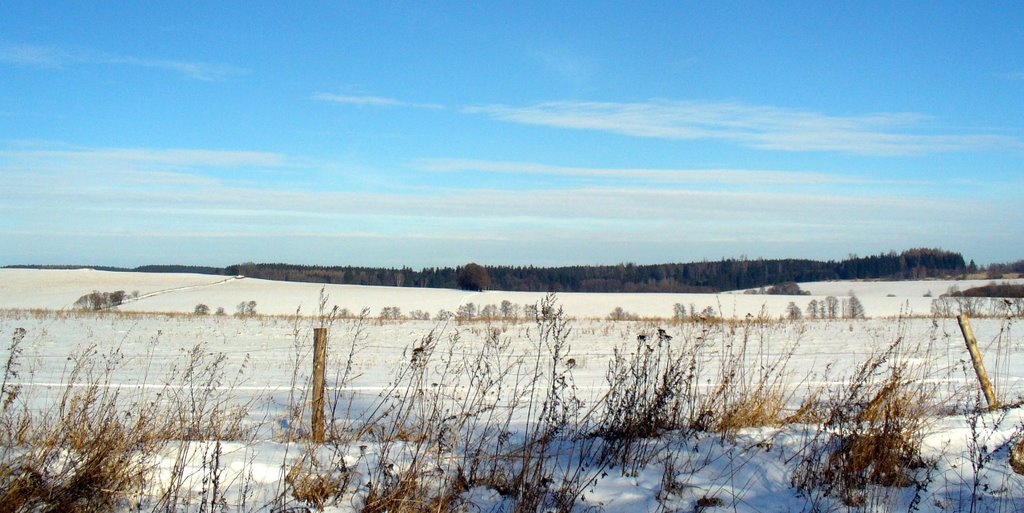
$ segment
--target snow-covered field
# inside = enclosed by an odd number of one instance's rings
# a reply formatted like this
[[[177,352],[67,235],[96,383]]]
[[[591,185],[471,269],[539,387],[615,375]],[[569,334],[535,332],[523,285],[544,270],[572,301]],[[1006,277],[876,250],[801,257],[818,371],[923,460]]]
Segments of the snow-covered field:
[[[147,312],[192,312],[197,304],[205,304],[214,311],[222,307],[230,315],[241,302],[255,301],[257,314],[290,315],[298,310],[308,315],[316,312],[321,288],[331,297],[331,304],[354,312],[368,307],[374,316],[384,307],[399,307],[402,312],[421,311],[434,315],[441,310],[455,312],[461,306],[471,302],[479,308],[508,301],[518,305],[535,303],[547,294],[539,293],[490,291],[474,292],[451,290],[278,282],[248,278],[181,274],[120,273],[89,270],[38,270],[0,269],[0,308],[67,309],[80,297],[92,291],[138,293],[138,297],[121,306],[120,311]],[[698,312],[710,307],[723,316],[739,318],[766,313],[773,316],[784,315],[790,301],[803,308],[811,299],[824,300],[827,296],[846,297],[852,292],[860,298],[869,317],[887,317],[910,314],[929,315],[933,298],[956,286],[961,290],[991,283],[987,280],[935,281],[909,282],[817,282],[799,284],[811,296],[773,296],[736,293],[710,294],[663,294],[629,293],[587,294],[559,293],[559,302],[569,316],[579,318],[606,318],[617,306],[642,317],[673,318],[675,304],[694,305]],[[1021,284],[1024,279],[1017,279],[1004,281]]]
[[[986,413],[956,319],[930,316],[932,299],[955,285],[960,290],[989,282],[837,282],[800,284],[813,296],[645,294],[560,294],[555,299],[566,315],[565,336],[545,331],[561,320],[473,322],[375,319],[384,306],[434,314],[468,304],[537,303],[545,294],[412,289],[306,284],[194,275],[56,271],[0,270],[0,334],[17,343],[0,350],[0,362],[15,356],[16,368],[4,379],[4,418],[18,411],[63,423],[62,398],[97,389],[127,410],[120,418],[137,418],[149,405],[174,404],[196,410],[195,424],[218,434],[171,440],[146,457],[149,478],[117,503],[120,510],[234,511],[297,511],[322,502],[326,511],[358,511],[387,484],[399,490],[402,476],[417,475],[414,497],[434,497],[447,487],[460,499],[451,503],[466,511],[510,510],[530,503],[523,484],[498,483],[495,462],[516,467],[523,441],[551,426],[536,415],[554,400],[567,420],[540,450],[549,458],[527,475],[547,487],[541,505],[557,510],[559,482],[572,491],[569,502],[576,511],[826,511],[837,510],[1024,511],[1024,477],[1010,471],[1007,452],[1024,428],[1024,416],[1018,407]],[[609,386],[606,376],[618,348],[625,359],[661,354],[660,366],[643,367],[654,376],[669,361],[689,363],[693,382],[682,386],[693,398],[737,403],[748,392],[780,391],[785,416],[795,414],[807,398],[842,400],[861,365],[873,356],[888,355],[866,381],[874,392],[900,368],[901,386],[915,392],[920,458],[901,487],[870,484],[844,495],[825,486],[798,487],[799,475],[828,459],[847,432],[813,415],[737,429],[669,429],[653,439],[634,440],[635,459],[601,459],[602,448],[612,437],[596,437]],[[997,394],[1005,404],[1024,399],[1024,342],[1018,318],[973,318],[972,323]],[[312,328],[329,325],[327,390],[332,442],[319,447],[308,442]],[[852,291],[864,303],[869,319],[781,320],[790,301],[799,305]],[[116,312],[89,313],[69,310],[77,298],[94,290],[139,292]],[[671,321],[675,304],[708,308],[734,321]],[[328,303],[356,312],[369,307],[370,317],[326,320],[317,316],[322,287]],[[256,301],[257,317],[190,315],[197,303],[233,313],[238,302]],[[2,465],[9,465],[32,450],[7,433]],[[332,483],[345,492],[320,501],[309,498],[310,483]],[[616,322],[603,319],[616,307],[656,320]],[[74,458],[67,447],[50,465]],[[726,375],[730,391],[714,395]],[[429,509],[420,501],[407,511]],[[675,361],[661,351],[674,347]]]

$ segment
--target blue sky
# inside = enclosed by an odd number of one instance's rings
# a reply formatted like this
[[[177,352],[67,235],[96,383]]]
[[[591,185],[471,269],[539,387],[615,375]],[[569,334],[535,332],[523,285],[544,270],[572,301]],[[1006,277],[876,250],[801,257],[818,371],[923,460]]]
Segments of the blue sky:
[[[832,258],[925,246],[958,250],[982,263],[1024,259],[1024,5],[1020,2],[623,2],[275,3],[7,2],[0,7],[0,263],[80,263],[130,266],[151,263],[224,265],[247,261],[423,267],[466,263],[546,265],[686,261],[738,256]]]

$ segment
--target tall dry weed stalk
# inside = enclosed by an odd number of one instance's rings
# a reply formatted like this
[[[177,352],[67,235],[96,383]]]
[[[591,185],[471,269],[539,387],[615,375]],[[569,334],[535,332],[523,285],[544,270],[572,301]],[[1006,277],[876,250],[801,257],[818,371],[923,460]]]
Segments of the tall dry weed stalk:
[[[52,399],[25,394],[17,385],[20,350],[26,332],[18,330],[13,338],[5,373],[0,424],[4,429],[0,459],[0,512],[40,511],[45,512],[81,511],[96,512],[150,509],[174,512],[193,503],[193,486],[184,470],[194,442],[245,438],[248,432],[243,420],[249,415],[245,404],[236,404],[224,375],[223,359],[208,353],[201,345],[194,348],[187,363],[171,372],[164,383],[155,390],[115,382],[114,377],[130,360],[117,348],[105,353],[92,344],[76,351],[68,358],[59,395]],[[199,492],[208,509],[224,502],[219,451],[202,461],[203,482]],[[157,467],[169,457],[174,462],[166,480],[159,480]]]
[[[571,328],[562,308],[557,306],[555,296],[549,295],[538,303],[535,313],[535,327],[530,339],[534,342],[534,365],[532,375],[537,381],[534,388],[544,395],[532,394],[526,408],[526,419],[521,446],[513,453],[511,489],[514,506],[511,511],[522,512],[544,510],[564,512],[571,511],[588,486],[592,485],[603,471],[604,463],[595,460],[599,449],[598,441],[589,435],[589,413],[583,400],[579,398],[573,375],[573,365],[569,364],[571,350],[568,341]]]
[[[568,355],[569,324],[552,296],[537,305],[535,323],[530,332],[533,354],[518,354],[501,329],[487,326],[480,344],[465,343],[462,332],[443,322],[404,353],[404,364],[397,368],[385,393],[357,424],[358,435],[335,447],[340,452],[351,451],[350,443],[359,443],[360,461],[339,484],[350,488],[361,512],[454,511],[464,507],[464,492],[481,485],[500,493],[508,511],[524,512],[544,510],[569,511],[598,474],[587,466],[593,459],[593,441],[583,436],[583,403],[577,396]],[[346,494],[337,492],[329,501],[338,501]]]
[[[614,466],[632,466],[634,471],[639,466],[645,465],[656,452],[657,438],[667,431],[686,427],[689,423],[688,414],[697,390],[701,365],[701,349],[710,330],[707,326],[695,340],[675,347],[668,336],[661,335],[652,341],[642,334],[630,349],[615,348],[606,376],[609,389],[602,401],[602,412],[595,435],[601,437],[605,442],[600,458]]]
[[[109,381],[110,373],[123,357],[117,352],[100,356],[93,347],[88,347],[70,357],[67,384],[52,408],[39,412],[27,407],[22,409],[3,409],[4,426],[23,426],[17,437],[6,440],[4,458],[0,465],[0,511],[109,511],[129,503],[143,492],[151,467],[151,461],[169,440],[170,424],[157,405],[124,397]]]
[[[845,505],[859,507],[876,501],[880,488],[899,488],[918,484],[918,470],[927,465],[921,454],[921,446],[929,418],[936,408],[934,386],[921,380],[924,369],[910,363],[907,344],[902,332],[888,346],[869,356],[843,385],[833,390],[821,406],[823,420],[805,449],[801,468],[794,476],[794,484],[812,504],[820,504],[823,497],[839,498]]]
[[[623,472],[635,474],[661,452],[668,439],[663,436],[671,431],[683,436],[696,432],[713,432],[731,436],[740,428],[778,424],[792,395],[787,366],[799,342],[799,337],[772,350],[771,334],[779,327],[779,322],[756,318],[737,323],[702,321],[677,325],[681,330],[675,337],[661,329],[639,335],[635,344],[615,350],[606,377],[608,392],[602,400],[601,414],[594,434],[604,440],[600,460],[622,468]]]

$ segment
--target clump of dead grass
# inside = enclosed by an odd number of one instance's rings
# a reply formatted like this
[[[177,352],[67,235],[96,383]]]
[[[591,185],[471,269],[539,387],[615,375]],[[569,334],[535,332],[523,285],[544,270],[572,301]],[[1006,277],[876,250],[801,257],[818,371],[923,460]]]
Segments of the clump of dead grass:
[[[680,331],[674,336],[661,328],[640,332],[635,345],[616,349],[606,375],[608,391],[602,400],[602,409],[594,435],[605,440],[600,459],[623,468],[624,472],[633,473],[649,463],[660,450],[663,434],[674,432],[684,435],[697,432],[713,432],[732,437],[739,429],[781,424],[792,393],[787,384],[787,365],[799,341],[793,341],[773,352],[768,350],[770,334],[780,326],[777,322],[761,322],[755,318],[740,323],[698,322],[687,325],[691,332]]]
[[[294,462],[285,476],[285,482],[288,486],[291,497],[307,506],[322,510],[327,506],[337,503],[348,492],[351,479],[351,472],[342,461],[333,460],[326,463],[319,461],[315,453],[307,451]]]
[[[69,381],[52,410],[39,414],[23,403],[21,408],[11,407],[3,409],[3,425],[21,427],[5,433],[3,460],[0,465],[0,511],[108,511],[141,492],[151,466],[149,460],[162,449],[172,430],[168,417],[159,411],[159,407],[135,402],[126,410],[119,393],[106,382],[87,378],[97,372],[94,348],[87,348],[72,358]],[[104,359],[108,369],[118,357],[115,353]],[[19,402],[27,399],[23,396],[8,398],[4,402]]]
[[[222,360],[208,360],[206,351],[195,349],[191,358],[159,389],[151,394],[112,381],[115,371],[127,361],[118,348],[103,354],[94,345],[83,348],[69,356],[62,388],[51,403],[31,395],[13,384],[18,376],[18,358],[25,330],[16,331],[4,377],[0,418],[0,512],[31,511],[57,512],[62,511],[104,512],[153,505],[155,509],[175,510],[185,480],[184,468],[190,440],[218,440],[234,437],[245,436],[242,419],[248,415],[243,406],[228,407],[227,395],[214,392],[223,382]],[[224,499],[219,484],[219,451],[203,462],[203,471],[214,479],[204,481],[203,498],[213,504]],[[176,465],[162,490],[154,480],[160,460],[177,452]]]
[[[510,512],[570,511],[583,492],[598,477],[601,466],[591,466],[595,442],[585,436],[583,402],[577,396],[569,362],[569,323],[551,296],[536,306],[535,324],[528,332],[533,348],[528,355],[515,351],[503,329],[489,326],[477,332],[485,336],[480,345],[464,343],[460,332],[443,323],[408,349],[380,401],[360,422],[358,439],[372,442],[361,447],[360,468],[365,468],[354,491],[359,510],[364,512],[403,511],[460,511],[465,505],[464,493],[474,487],[486,487],[498,493]]]
[[[933,387],[920,380],[921,369],[911,366],[904,356],[903,338],[899,337],[887,347],[869,357],[843,386],[833,392],[823,405],[822,422],[805,451],[802,468],[794,477],[794,484],[805,493],[836,497],[849,506],[863,506],[869,499],[869,489],[873,486],[896,488],[917,484],[917,470],[928,465],[921,453],[921,445],[930,418],[936,407]]]

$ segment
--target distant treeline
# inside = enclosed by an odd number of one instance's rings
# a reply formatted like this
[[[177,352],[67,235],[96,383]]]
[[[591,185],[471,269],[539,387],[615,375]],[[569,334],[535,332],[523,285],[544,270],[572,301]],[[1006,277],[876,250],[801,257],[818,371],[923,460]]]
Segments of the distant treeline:
[[[762,287],[788,282],[857,279],[914,279],[957,276],[968,272],[974,265],[967,265],[960,253],[936,249],[922,248],[863,257],[852,256],[842,261],[820,261],[801,259],[738,259],[650,265],[622,264],[617,265],[546,267],[520,266],[486,266],[491,289],[511,291],[572,292],[711,292]],[[458,288],[458,275],[461,267],[426,268],[419,270],[408,268],[380,268],[345,266],[306,266],[278,263],[243,263],[222,268],[172,265],[151,265],[130,269],[108,267],[102,269],[119,271],[194,273],[221,275],[243,275],[249,277],[285,281],[386,286],[440,288]],[[57,268],[52,266],[20,266],[39,268]]]
[[[170,273],[184,273],[199,274],[224,275],[228,274],[226,268],[206,266],[170,265],[146,265],[133,268],[109,266],[81,265],[9,265],[3,267],[9,269],[28,269],[61,270],[90,269],[101,271],[122,272]]]
[[[987,273],[989,277],[996,278],[1006,274],[1024,274],[1024,260],[1019,260],[1019,261],[1008,263],[994,263],[987,266]]]
[[[995,283],[967,289],[963,291],[956,291],[943,295],[943,297],[965,297],[988,298],[1024,298],[1024,285],[1017,285],[1006,283]]]
[[[492,289],[512,291],[589,292],[712,292],[760,287],[791,281],[815,281],[839,279],[908,279],[956,275],[966,272],[967,267],[961,254],[935,249],[914,249],[898,254],[894,252],[866,257],[852,257],[838,262],[795,259],[728,259],[720,261],[647,265],[625,264],[602,266],[535,267],[531,266],[486,266]],[[352,267],[297,266],[286,264],[242,264],[228,267],[228,273],[275,280],[372,285],[441,288],[458,288],[457,279],[459,268],[391,269]]]

